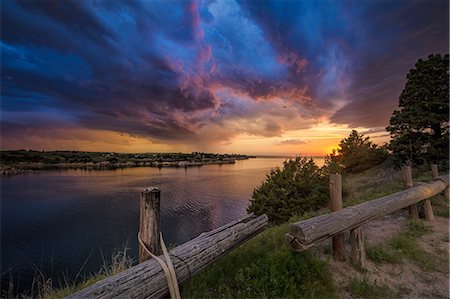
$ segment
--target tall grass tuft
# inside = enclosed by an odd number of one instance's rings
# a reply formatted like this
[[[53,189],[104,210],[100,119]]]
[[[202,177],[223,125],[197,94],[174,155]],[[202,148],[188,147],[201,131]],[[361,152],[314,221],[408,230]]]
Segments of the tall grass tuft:
[[[84,264],[73,280],[69,280],[67,273],[62,273],[62,282],[58,284],[60,287],[55,286],[54,281],[48,277],[40,270],[36,268],[37,273],[33,279],[31,290],[28,292],[20,294],[14,294],[14,286],[11,278],[10,283],[7,291],[2,294],[2,297],[11,298],[35,298],[52,299],[63,298],[87,287],[99,281],[108,277],[119,273],[133,266],[134,260],[127,255],[128,248],[126,247],[122,250],[114,250],[109,263],[103,257],[103,263],[99,271],[93,274],[86,276],[81,274]]]

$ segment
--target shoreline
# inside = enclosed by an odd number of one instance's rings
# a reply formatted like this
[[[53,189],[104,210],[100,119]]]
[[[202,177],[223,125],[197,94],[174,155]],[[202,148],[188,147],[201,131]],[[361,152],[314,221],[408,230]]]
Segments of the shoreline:
[[[6,177],[35,172],[35,171],[50,170],[84,169],[91,170],[107,170],[128,168],[141,167],[166,168],[183,168],[200,167],[206,165],[212,165],[235,164],[237,160],[246,160],[252,157],[248,157],[244,158],[221,160],[191,161],[187,160],[181,161],[150,161],[128,162],[114,162],[116,163],[107,162],[93,163],[95,162],[79,163],[65,163],[47,164],[39,162],[31,163],[20,163],[9,165],[0,165],[0,177]]]
[[[186,153],[131,153],[97,152],[59,151],[12,150],[14,151],[0,151],[0,176],[11,176],[43,170],[60,169],[90,169],[94,170],[139,167],[178,168],[199,167],[204,165],[223,164],[234,164],[236,160],[243,160],[256,157],[252,156],[239,154],[218,154],[198,152]]]

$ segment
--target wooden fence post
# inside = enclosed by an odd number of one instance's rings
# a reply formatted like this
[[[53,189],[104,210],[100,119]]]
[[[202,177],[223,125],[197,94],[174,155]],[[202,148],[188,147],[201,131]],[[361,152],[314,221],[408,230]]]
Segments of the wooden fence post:
[[[141,192],[140,201],[140,217],[139,236],[150,252],[158,256],[162,254],[160,243],[160,188],[150,187]],[[140,263],[150,258],[150,256],[139,243],[139,261]]]
[[[430,198],[428,198],[424,200],[424,211],[426,220],[431,221],[429,222],[434,222],[435,220]],[[438,165],[436,164],[432,164],[431,167],[432,173],[432,177],[434,178],[438,176]]]
[[[432,172],[432,176],[433,178],[439,176],[438,171],[438,165],[436,164],[432,164],[431,167]]]
[[[432,174],[433,178],[438,176],[438,165],[436,164],[432,164]],[[449,198],[449,187],[448,187],[446,188],[445,188],[443,192],[443,196],[447,199]]]
[[[329,184],[330,188],[330,203],[331,211],[337,211],[342,209],[342,178],[340,174],[330,174],[330,180]],[[344,245],[344,234],[339,234],[332,237],[333,249],[333,254],[334,258],[345,262]]]
[[[407,189],[413,187],[412,174],[411,167],[410,165],[406,165],[402,167],[402,174],[404,181],[404,185],[405,189]],[[417,205],[415,204],[412,205],[408,207],[409,211],[409,214],[410,218],[417,219],[419,218]]]
[[[360,226],[350,230],[351,243],[352,247],[352,262],[356,265],[357,265],[361,268],[365,268],[365,250],[364,241],[363,230],[361,226]]]

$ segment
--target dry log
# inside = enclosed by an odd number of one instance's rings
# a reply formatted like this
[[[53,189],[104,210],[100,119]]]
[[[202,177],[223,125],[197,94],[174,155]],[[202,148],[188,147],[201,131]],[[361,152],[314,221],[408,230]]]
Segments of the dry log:
[[[259,233],[264,230],[268,223],[268,219],[266,215],[257,216],[249,215],[247,217],[227,224],[209,232],[203,233],[196,238],[177,247],[169,252],[180,285],[186,281],[193,275],[203,269],[208,265],[227,254],[230,251]],[[66,298],[160,298],[164,296],[168,293],[168,288],[166,278],[161,267],[155,259],[150,259],[118,274],[100,281],[89,287],[71,295]],[[160,258],[165,259],[161,255]]]
[[[449,175],[434,178],[431,182],[380,198],[367,202],[353,206],[334,212],[295,223],[289,226],[289,233],[296,241],[295,243],[292,238],[287,238],[291,244],[298,248],[313,246],[313,243],[329,238],[346,230],[355,228],[370,220],[386,215],[435,195],[441,192],[448,186]],[[303,244],[298,246],[297,242]]]

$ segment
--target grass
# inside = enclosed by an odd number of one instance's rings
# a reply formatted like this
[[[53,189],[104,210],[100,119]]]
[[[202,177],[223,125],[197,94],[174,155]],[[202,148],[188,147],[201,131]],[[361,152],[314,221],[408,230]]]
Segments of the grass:
[[[393,250],[383,245],[379,245],[367,249],[366,253],[368,258],[378,264],[384,263],[397,264],[401,262],[401,257],[393,252]]]
[[[408,220],[406,228],[402,229],[401,233],[390,240],[388,246],[382,245],[375,246],[367,249],[367,257],[378,264],[384,263],[397,264],[401,263],[404,258],[408,258],[415,263],[425,271],[438,270],[441,268],[434,255],[424,250],[421,247],[418,241],[420,237],[432,231],[431,225],[421,220]]]
[[[432,232],[432,227],[426,222],[422,220],[408,220],[405,226],[399,234],[391,239],[387,245],[379,245],[367,249],[367,257],[377,264],[385,263],[396,264],[402,263],[406,260],[413,262],[423,270],[421,274],[424,277],[428,277],[427,274],[433,271],[444,273],[448,273],[448,267],[449,259],[445,250],[435,249],[433,253],[423,249],[419,242],[421,237],[428,233]]]
[[[13,286],[10,286],[10,289],[7,294],[1,294],[8,298],[26,298],[31,297],[35,298],[57,299],[66,297],[95,283],[110,276],[117,274],[131,267],[134,261],[127,255],[127,249],[126,247],[123,251],[116,250],[113,254],[109,265],[105,260],[100,270],[96,273],[87,277],[81,277],[77,276],[74,280],[83,281],[80,283],[71,283],[64,277],[63,287],[55,287],[51,279],[47,278],[41,273],[34,278],[31,294],[22,294],[16,297],[13,293]]]
[[[448,218],[450,217],[449,212],[449,203],[448,198],[440,194],[432,197],[431,200],[433,208],[433,211],[435,215]]]
[[[403,229],[401,233],[390,240],[389,244],[392,250],[388,253],[403,258],[408,258],[415,263],[422,269],[425,271],[440,271],[441,265],[439,265],[438,260],[436,256],[424,250],[419,243],[419,238],[427,233],[433,231],[430,225],[421,220],[409,220],[407,223],[407,228]]]
[[[400,173],[396,170],[390,168],[386,169],[386,165],[383,164],[357,174],[348,174],[343,177],[343,206],[346,207],[358,204],[398,192],[403,190],[403,182]]]
[[[322,261],[310,252],[295,252],[286,245],[284,235],[287,231],[287,224],[276,227],[272,227],[231,253],[196,276],[183,287],[182,297],[189,298],[269,298],[291,297],[324,298],[336,297],[335,289],[332,282],[332,278],[326,262]]]
[[[361,280],[353,278],[348,285],[347,290],[351,293],[353,297],[360,298],[391,298],[395,297],[393,292],[388,286],[384,285],[380,285],[375,282],[371,282],[365,278]]]

